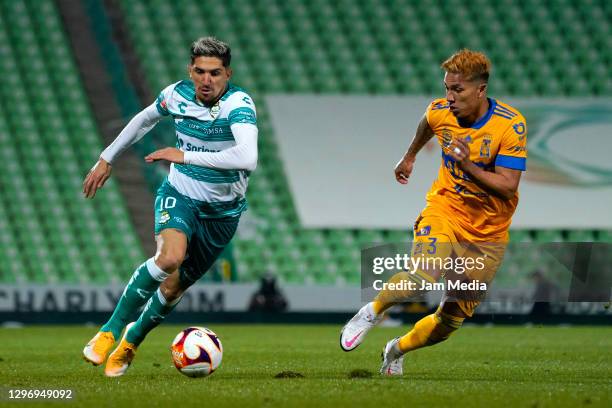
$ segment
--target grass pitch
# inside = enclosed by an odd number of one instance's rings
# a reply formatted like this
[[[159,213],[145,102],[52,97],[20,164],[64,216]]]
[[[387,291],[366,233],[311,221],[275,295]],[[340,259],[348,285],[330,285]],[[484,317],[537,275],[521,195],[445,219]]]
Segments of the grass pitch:
[[[0,330],[0,383],[3,387],[0,406],[41,406],[44,402],[18,403],[7,400],[8,389],[74,389],[73,402],[54,402],[53,406],[122,407],[217,407],[254,406],[274,407],[305,406],[396,407],[437,406],[612,407],[612,327],[464,327],[445,343],[406,355],[403,378],[382,378],[378,375],[380,350],[388,339],[404,333],[406,328],[377,328],[369,334],[365,343],[351,353],[342,352],[338,344],[340,326],[240,325],[210,325],[222,340],[225,349],[221,367],[211,377],[194,379],[183,376],[172,365],[169,349],[170,341],[184,326],[163,325],[152,332],[140,348],[133,364],[125,376],[113,379],[105,378],[101,367],[94,367],[81,360],[81,350],[97,329],[93,327],[42,326]]]

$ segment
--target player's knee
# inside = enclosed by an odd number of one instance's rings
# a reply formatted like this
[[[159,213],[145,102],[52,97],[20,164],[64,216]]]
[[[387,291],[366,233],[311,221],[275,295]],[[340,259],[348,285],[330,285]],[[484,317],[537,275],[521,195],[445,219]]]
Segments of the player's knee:
[[[179,268],[183,261],[184,256],[181,252],[177,251],[165,250],[161,250],[156,254],[155,258],[155,262],[161,269],[167,273],[171,273],[175,271]]]
[[[184,260],[187,248],[187,239],[185,234],[181,231],[173,229],[165,229],[156,237],[157,245],[157,250],[154,258],[155,262],[160,269],[167,273],[172,273],[178,269]]]

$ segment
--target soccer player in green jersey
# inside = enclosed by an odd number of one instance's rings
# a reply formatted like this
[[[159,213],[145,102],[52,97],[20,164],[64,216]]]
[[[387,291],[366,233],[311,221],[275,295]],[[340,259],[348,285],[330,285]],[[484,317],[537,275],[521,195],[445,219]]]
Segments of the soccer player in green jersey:
[[[104,152],[84,180],[83,189],[84,196],[92,199],[110,176],[113,161],[125,150],[139,140],[165,116],[171,116],[176,127],[177,148],[165,148],[154,152],[145,157],[146,162],[165,160],[172,163],[168,177],[158,189],[154,209],[157,252],[136,269],[128,283],[111,317],[84,348],[84,359],[98,366],[106,360],[105,375],[113,377],[123,375],[131,363],[139,346],[149,332],[163,321],[179,302],[183,293],[208,270],[233,237],[241,214],[246,208],[245,196],[250,172],[256,168],[258,154],[257,147],[258,132],[254,102],[244,90],[230,83],[232,72],[230,67],[231,51],[228,45],[212,37],[204,37],[194,42],[191,47],[191,60],[188,66],[190,80],[182,80],[163,89],[155,102],[136,115]],[[141,306],[145,306],[135,322],[130,323]],[[117,348],[108,356],[111,349],[124,331]]]

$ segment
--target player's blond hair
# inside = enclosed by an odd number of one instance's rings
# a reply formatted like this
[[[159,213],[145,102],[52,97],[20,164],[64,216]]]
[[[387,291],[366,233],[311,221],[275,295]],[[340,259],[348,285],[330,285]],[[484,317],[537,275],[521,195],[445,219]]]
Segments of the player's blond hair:
[[[441,64],[441,68],[450,73],[460,74],[470,81],[475,80],[481,80],[488,83],[489,74],[491,67],[491,63],[487,56],[483,53],[467,49],[461,49],[448,58],[448,59]]]

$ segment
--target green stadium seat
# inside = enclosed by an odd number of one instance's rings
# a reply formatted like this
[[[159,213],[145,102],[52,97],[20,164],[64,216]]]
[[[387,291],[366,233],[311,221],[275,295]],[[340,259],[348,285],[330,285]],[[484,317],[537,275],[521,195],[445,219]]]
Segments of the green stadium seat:
[[[599,234],[598,240],[601,242],[610,243],[612,243],[612,231],[608,230],[602,230],[604,231],[600,231]]]
[[[562,231],[558,230],[536,230],[535,233],[535,241],[540,243],[559,242],[563,242],[564,240],[563,236]]]
[[[510,242],[532,242],[532,239],[530,231],[526,230],[510,230]]]
[[[0,259],[11,258],[7,274],[3,275],[0,282],[72,283],[88,281],[84,259],[79,253],[96,248],[86,238],[96,232],[97,220],[106,220],[109,213],[70,211],[71,204],[80,200],[79,189],[82,177],[101,146],[74,63],[54,2],[49,0],[4,2],[0,6],[0,46],[3,56],[0,68],[10,87],[0,87],[0,97],[17,101],[0,109],[0,133],[9,134],[25,142],[13,145],[4,145],[4,139],[1,135],[2,155],[11,155],[11,160],[0,162],[0,173],[11,174],[10,180],[2,178],[0,202],[11,196],[5,203],[7,212],[13,215],[10,222],[15,224],[15,242],[0,246]],[[79,226],[85,229],[81,233],[72,229],[78,222],[73,216],[94,220]],[[130,245],[140,251],[139,245],[132,230],[123,231],[123,236],[131,235]],[[34,93],[18,85],[25,81],[42,87]],[[98,282],[109,282],[109,276],[97,273]],[[103,241],[120,238],[106,234]],[[127,214],[124,209],[118,216],[125,218]],[[108,186],[107,191],[116,190],[116,186]],[[21,277],[11,276],[15,271]],[[19,206],[11,204],[15,199]],[[40,148],[42,141],[46,148]]]
[[[596,240],[596,236],[595,231],[589,230],[572,230],[568,232],[567,237],[567,241],[572,242],[592,242]]]

